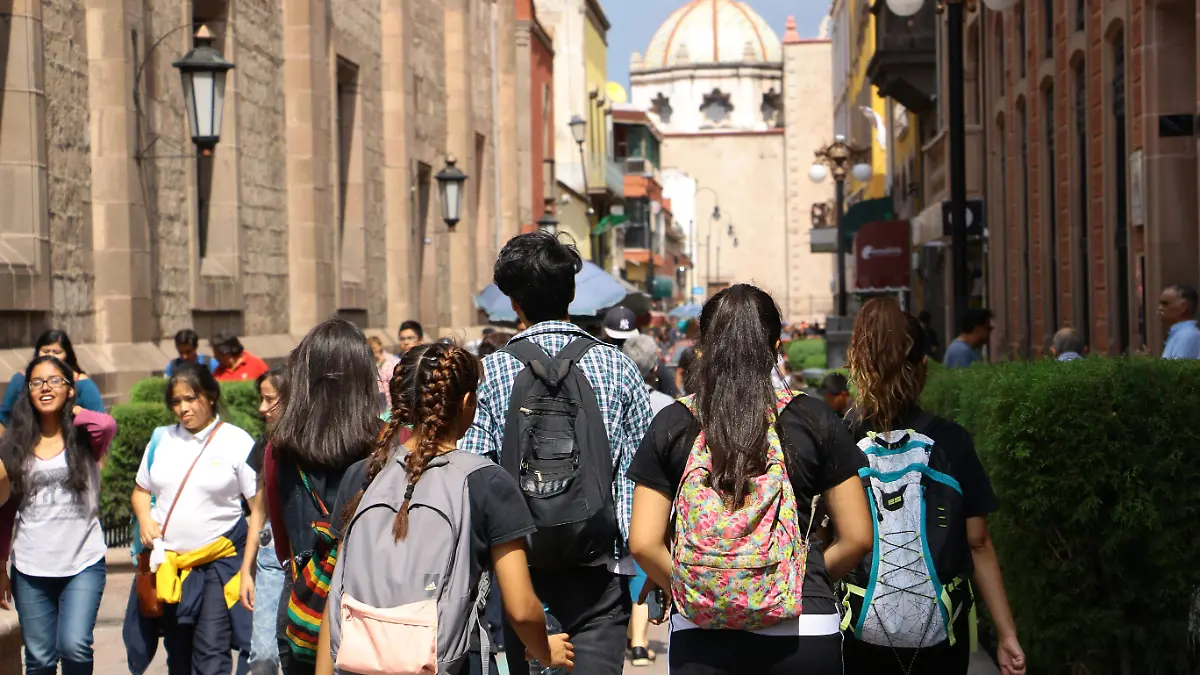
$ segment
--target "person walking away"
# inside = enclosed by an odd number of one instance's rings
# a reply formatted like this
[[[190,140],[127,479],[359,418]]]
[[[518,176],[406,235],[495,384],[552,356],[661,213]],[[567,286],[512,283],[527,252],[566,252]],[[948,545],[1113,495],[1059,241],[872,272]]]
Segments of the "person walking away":
[[[87,410],[103,413],[105,410],[102,397],[98,387],[79,364],[70,338],[65,332],[57,330],[48,330],[41,334],[35,343],[32,360],[44,356],[54,356],[68,366],[73,373],[76,404]],[[5,391],[3,401],[0,405],[0,435],[9,426],[13,412],[18,402],[28,394],[27,381],[24,372],[16,372],[10,379]]]
[[[624,474],[651,420],[650,400],[637,366],[616,348],[599,342],[568,321],[568,307],[575,294],[575,278],[583,263],[576,248],[548,233],[535,232],[513,237],[500,252],[494,270],[494,282],[511,300],[521,323],[530,327],[516,336],[504,349],[486,358],[475,421],[460,443],[462,450],[494,458],[517,479],[538,529],[530,538],[528,555],[535,591],[570,636],[577,656],[575,672],[580,675],[620,675],[631,603],[623,576],[635,573],[626,549],[633,487]],[[526,668],[523,642],[509,624],[504,633],[509,673]],[[574,429],[569,445],[560,430]]]
[[[213,374],[219,382],[231,381],[253,381],[269,370],[269,366],[262,359],[246,350],[236,335],[227,332],[223,332],[212,338],[211,343],[218,365]]]
[[[993,315],[990,310],[974,308],[968,310],[963,320],[962,331],[958,337],[947,347],[943,364],[947,368],[961,368],[968,367],[982,358],[980,351],[987,343],[993,328]],[[926,341],[923,336],[922,342]]]
[[[675,399],[657,390],[658,372],[660,364],[659,351],[654,339],[648,336],[636,336],[627,340],[623,347],[623,352],[632,359],[639,369],[646,383],[652,412],[655,416],[663,409],[674,403]],[[656,655],[649,647],[648,637],[649,617],[649,606],[644,602],[638,602],[642,588],[647,578],[640,566],[636,570],[636,574],[630,585],[630,596],[634,603],[632,607],[628,631],[629,647],[629,657],[632,665],[639,667],[647,666],[656,659]]]
[[[845,418],[854,404],[849,390],[848,381],[844,374],[837,372],[830,372],[823,378],[820,388],[825,403],[841,418]]]
[[[873,552],[847,580],[845,600],[849,609],[844,649],[847,675],[966,675],[975,636],[975,597],[982,597],[994,621],[999,641],[998,660],[1003,675],[1023,675],[1026,667],[987,524],[987,516],[998,509],[994,493],[968,433],[957,424],[922,411],[918,404],[927,376],[927,348],[924,331],[917,320],[904,312],[893,297],[868,300],[858,314],[848,350],[848,364],[857,390],[855,436],[870,465],[862,474],[875,525]]]
[[[398,336],[397,355],[401,356],[410,349],[420,344],[424,341],[424,334],[422,325],[418,322],[414,320],[406,320],[400,324],[397,336]]]
[[[147,612],[136,582],[131,590],[123,630],[130,673],[142,675],[153,661],[161,635],[170,675],[228,675],[233,668],[231,649],[238,650],[237,675],[247,674],[252,632],[252,614],[227,596],[225,588],[237,588],[248,534],[241,500],[252,500],[256,493],[256,474],[247,461],[255,442],[247,432],[219,418],[221,390],[211,371],[197,364],[182,364],[168,380],[164,398],[179,423],[155,430],[141,461],[131,501],[140,531],[135,551],[140,573],[154,573],[154,593],[162,611]]]
[[[389,390],[389,384],[393,376],[395,368],[399,362],[399,357],[387,351],[381,339],[375,336],[370,336],[368,341],[378,367],[379,377],[378,383],[381,406],[381,412],[391,410],[391,404]]]
[[[249,664],[251,675],[275,675],[279,669],[279,656],[276,638],[280,597],[284,582],[284,570],[272,546],[272,532],[266,520],[266,512],[261,483],[263,462],[269,432],[276,425],[281,409],[280,394],[284,373],[283,367],[276,367],[256,380],[256,388],[260,397],[259,414],[266,423],[267,433],[257,440],[247,461],[258,477],[259,484],[251,504],[250,517],[260,533],[257,540],[259,546],[256,556],[244,556],[240,576],[240,599],[244,607],[253,613],[253,628]]]
[[[281,388],[279,418],[269,432],[262,473],[262,502],[251,504],[250,536],[247,551],[249,559],[257,557],[259,533],[264,511],[270,524],[274,548],[286,575],[279,603],[279,619],[276,636],[283,675],[313,673],[324,602],[324,588],[336,560],[337,542],[330,529],[333,518],[330,508],[336,499],[347,468],[369,455],[383,426],[378,413],[378,369],[364,334],[354,324],[342,319],[330,319],[313,328],[288,357]],[[244,604],[249,589],[240,589]]]
[[[1087,349],[1086,344],[1081,335],[1075,329],[1068,327],[1059,330],[1052,339],[1051,352],[1057,361],[1064,362],[1074,361],[1083,359]]]
[[[116,422],[107,414],[87,410],[76,404],[75,372],[58,357],[48,355],[35,358],[24,371],[25,393],[15,404],[7,433],[0,440],[0,504],[10,497],[15,506],[15,540],[7,535],[14,525],[10,519],[0,530],[7,533],[0,538],[0,608],[17,610],[24,647],[26,675],[54,675],[61,664],[63,675],[90,675],[93,671],[93,633],[106,579],[106,548],[99,518],[100,464],[117,430]],[[10,542],[12,557],[11,578],[9,572]]]
[[[698,360],[698,356],[694,347],[686,347],[679,356],[677,365],[674,370],[674,375],[677,389],[681,395],[685,396],[691,393],[690,387],[691,377],[694,365]]]
[[[215,371],[220,363],[214,358],[199,352],[199,335],[193,329],[183,329],[174,334],[174,344],[178,354],[178,358],[169,361],[164,370],[164,376],[169,378],[174,374],[174,370],[185,363],[196,363]]]
[[[618,306],[610,309],[606,312],[603,322],[603,332],[604,342],[621,349],[626,341],[640,334],[637,328],[635,312],[627,308]]]
[[[926,336],[928,348],[928,356],[936,361],[940,360],[941,354],[940,355],[941,348],[937,332],[933,325],[932,314],[927,310],[919,312],[918,319]]]
[[[371,457],[350,467],[335,506],[336,528],[343,543],[331,584],[327,619],[322,626],[317,675],[333,675],[335,662],[342,671],[372,675],[377,669],[387,672],[415,672],[421,667],[452,675],[482,673],[485,658],[490,672],[497,672],[478,615],[486,601],[489,576],[494,570],[511,622],[538,661],[551,667],[572,667],[571,646],[564,635],[548,636],[542,606],[534,593],[525,556],[525,539],[536,527],[515,479],[487,458],[455,450],[455,445],[473,421],[480,370],[476,357],[458,345],[420,345],[406,353],[393,386],[393,414]],[[378,612],[436,617],[437,631],[420,637],[373,621]],[[362,657],[369,652],[389,654],[389,644],[406,643],[407,653],[391,651],[388,663],[370,663]],[[403,424],[411,424],[414,433],[402,444],[397,434]]]
[[[1158,314],[1168,335],[1162,355],[1163,359],[1200,359],[1200,330],[1195,319],[1198,300],[1197,291],[1191,286],[1176,284],[1165,288],[1159,296]]]
[[[669,660],[671,674],[841,675],[841,637],[832,581],[840,578],[870,550],[870,519],[857,470],[866,463],[838,418],[815,398],[772,387],[771,378],[781,334],[780,313],[770,295],[756,287],[740,283],[719,292],[704,305],[700,318],[700,344],[703,354],[694,378],[694,394],[658,413],[628,472],[636,486],[631,541],[634,556],[657,588],[670,589],[672,607]],[[837,540],[826,551],[809,544],[818,497],[824,500],[837,527]],[[714,565],[715,560],[737,561]]]

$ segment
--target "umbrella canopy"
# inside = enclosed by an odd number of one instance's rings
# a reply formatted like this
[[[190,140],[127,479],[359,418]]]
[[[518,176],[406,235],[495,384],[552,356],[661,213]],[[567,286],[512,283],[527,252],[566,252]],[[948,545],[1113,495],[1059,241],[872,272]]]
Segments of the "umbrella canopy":
[[[703,306],[694,303],[690,303],[674,308],[667,314],[673,318],[682,319],[689,319],[699,317]]]
[[[575,298],[569,307],[569,315],[574,316],[598,316],[606,310],[623,302],[630,294],[628,289],[617,279],[589,261],[585,261],[575,280],[576,288]],[[510,299],[494,284],[489,284],[475,299],[475,306],[488,315],[490,321],[503,322],[514,322],[518,319],[511,307]]]

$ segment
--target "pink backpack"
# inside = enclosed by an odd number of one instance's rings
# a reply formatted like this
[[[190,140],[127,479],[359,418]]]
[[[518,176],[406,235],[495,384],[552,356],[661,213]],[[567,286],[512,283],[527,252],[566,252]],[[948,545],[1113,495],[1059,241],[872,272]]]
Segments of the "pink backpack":
[[[817,499],[813,499],[808,532],[801,536],[798,525],[798,507],[774,419],[794,399],[792,394],[780,390],[777,409],[771,413],[772,421],[768,431],[767,472],[751,480],[751,490],[745,504],[730,512],[721,494],[710,485],[712,458],[701,430],[688,458],[675,501],[675,539],[673,548],[672,597],[676,609],[701,629],[758,630],[798,616],[802,613],[802,587],[805,574],[808,545]],[[694,397],[686,397],[681,401],[698,418]]]

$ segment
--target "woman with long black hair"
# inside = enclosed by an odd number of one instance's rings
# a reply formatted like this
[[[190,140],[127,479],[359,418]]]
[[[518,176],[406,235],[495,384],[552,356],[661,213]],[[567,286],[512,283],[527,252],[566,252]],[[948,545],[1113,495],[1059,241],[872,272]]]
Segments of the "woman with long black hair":
[[[280,619],[277,635],[282,670],[287,675],[312,672],[315,661],[315,643],[311,655],[287,637],[289,602],[294,585],[317,546],[319,535],[313,525],[328,527],[334,517],[330,514],[347,468],[370,455],[383,424],[379,418],[378,367],[366,337],[355,325],[342,319],[330,319],[313,328],[289,356],[281,388],[279,417],[270,431],[263,464],[263,494],[276,552],[284,568],[285,580],[280,602]],[[252,518],[246,559],[255,559],[258,549],[259,518]],[[316,612],[324,608],[309,608]]]
[[[627,473],[636,484],[630,540],[633,555],[655,586],[672,590],[671,642],[668,655],[671,674],[779,674],[833,675],[842,673],[840,623],[832,586],[870,551],[871,524],[858,470],[866,462],[841,423],[821,400],[776,389],[771,382],[779,347],[782,321],[773,299],[759,288],[741,283],[720,292],[705,304],[700,317],[699,357],[689,384],[694,395],[663,409],[655,418]],[[824,551],[808,545],[817,496],[821,496],[836,526],[837,539]],[[727,560],[724,566],[740,580],[726,585],[694,564],[711,555]],[[679,514],[674,521],[674,550],[668,547],[672,508]]]
[[[93,632],[106,578],[106,547],[99,519],[100,463],[118,427],[112,417],[76,406],[75,372],[59,358],[47,355],[34,358],[23,375],[25,394],[15,403],[8,431],[0,442],[0,504],[11,496],[17,510],[11,583],[7,571],[9,538],[0,538],[0,608],[7,609],[13,599],[21,625],[27,675],[55,674],[61,662],[64,675],[89,675],[93,670]]]
[[[856,389],[854,434],[871,464],[865,472],[879,546],[848,579],[846,599],[851,610],[845,646],[846,672],[851,675],[965,675],[969,666],[976,590],[987,606],[998,633],[998,663],[1004,675],[1023,675],[1027,668],[1005,592],[995,549],[987,530],[987,516],[999,508],[990,483],[968,432],[957,424],[922,411],[918,403],[927,378],[928,334],[919,320],[904,312],[895,298],[883,297],[870,300],[859,311],[847,353],[851,377]]]

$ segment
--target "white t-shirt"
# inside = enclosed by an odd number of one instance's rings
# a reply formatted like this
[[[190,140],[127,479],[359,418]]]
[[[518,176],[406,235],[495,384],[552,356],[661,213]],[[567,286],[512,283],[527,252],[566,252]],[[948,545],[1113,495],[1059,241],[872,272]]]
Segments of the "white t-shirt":
[[[256,472],[245,462],[255,443],[253,438],[240,428],[225,422],[213,438],[192,473],[173,513],[163,541],[166,550],[182,552],[198,549],[214,541],[231,529],[243,516],[241,497],[252,499],[256,492]],[[149,453],[144,454],[136,479],[137,486],[149,491],[156,498],[150,516],[162,526],[175,500],[184,477],[216,426],[215,422],[194,435],[177,423],[163,434],[157,447],[152,468],[147,466]]]
[[[12,551],[14,567],[22,573],[29,576],[59,578],[74,576],[104,558],[107,550],[98,517],[98,490],[100,479],[98,465],[91,463],[89,474],[89,486],[83,495],[75,495],[65,485],[69,473],[66,451],[48,459],[35,458],[27,479],[28,498],[18,511],[15,526],[15,537]]]

